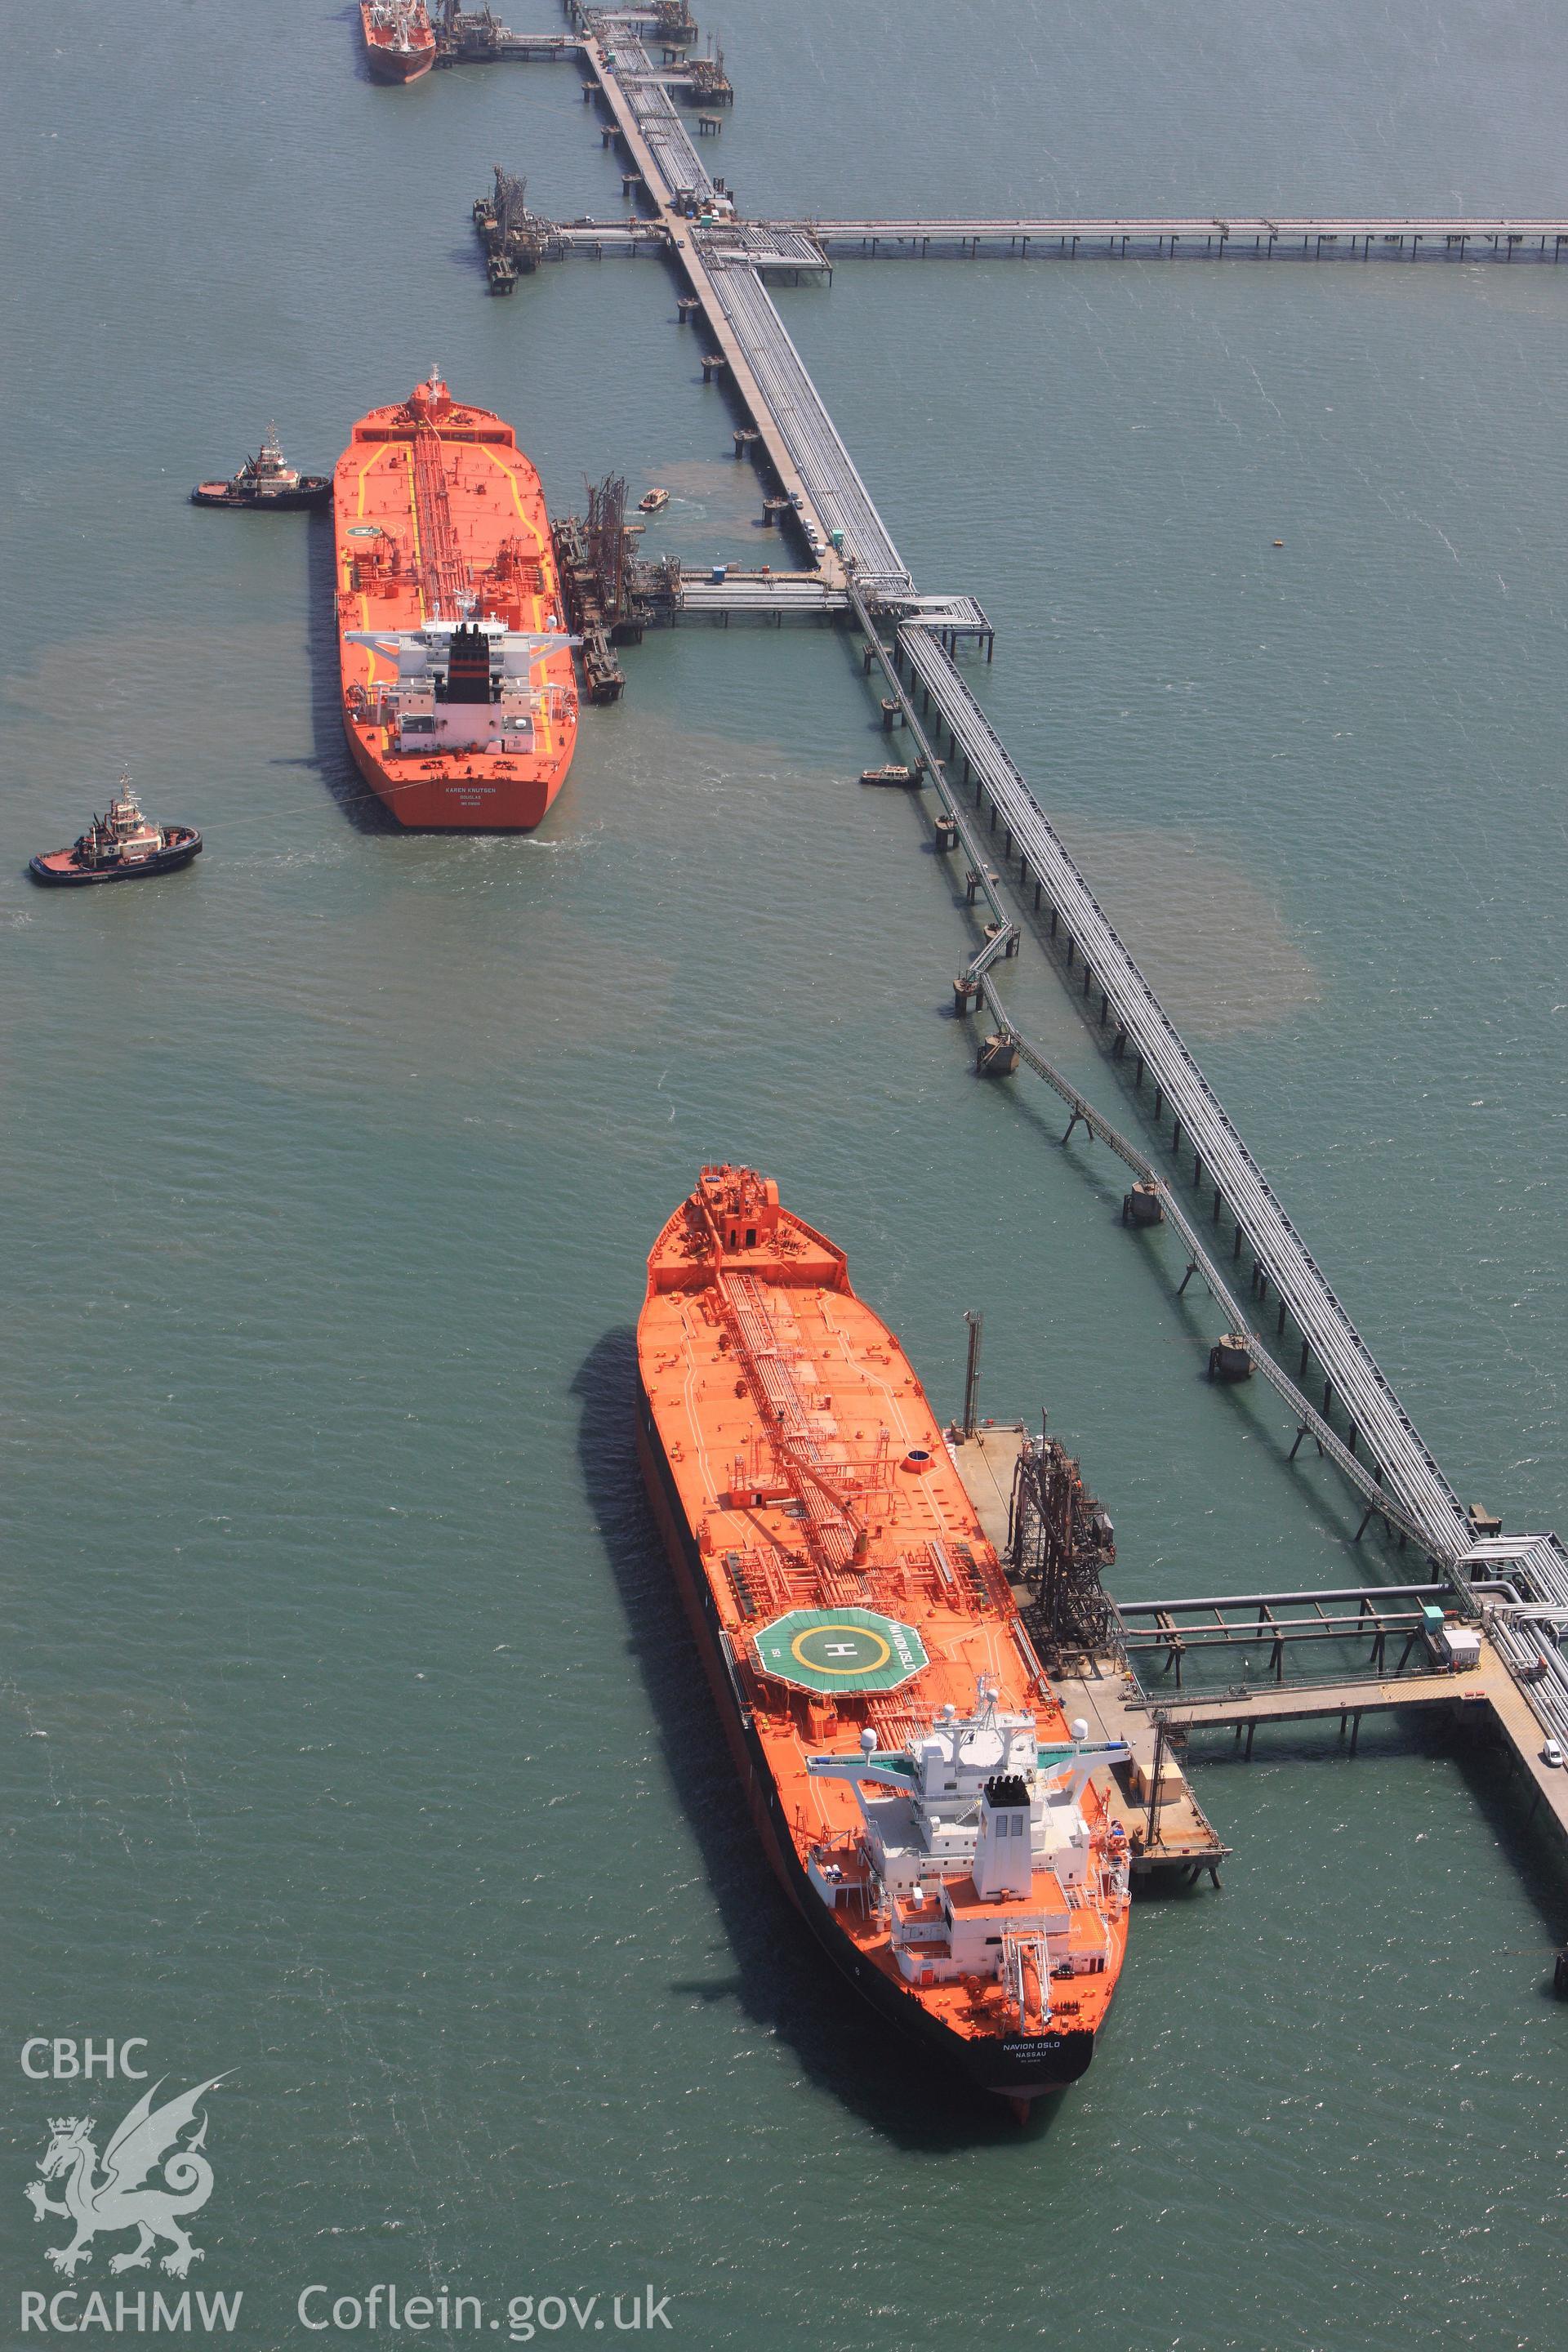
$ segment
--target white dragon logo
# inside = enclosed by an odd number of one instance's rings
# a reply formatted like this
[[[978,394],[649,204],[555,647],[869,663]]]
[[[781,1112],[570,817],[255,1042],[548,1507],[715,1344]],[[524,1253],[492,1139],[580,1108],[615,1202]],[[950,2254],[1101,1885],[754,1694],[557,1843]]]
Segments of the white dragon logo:
[[[110,2258],[111,2273],[148,2267],[153,2244],[167,2240],[174,2250],[162,2259],[162,2270],[182,2278],[204,2251],[193,2244],[181,2221],[205,2204],[215,2181],[211,2165],[203,2153],[207,2118],[186,2146],[177,2146],[180,2134],[195,2120],[200,2101],[226,2077],[219,2075],[153,2110],[153,2102],[161,2084],[155,2082],[120,2123],[100,2160],[93,2140],[91,2116],[50,2118],[51,2142],[37,2167],[42,2179],[27,2182],[24,2191],[38,2221],[56,2215],[73,2221],[76,2234],[68,2244],[46,2249],[48,2261],[68,2276],[91,2260],[89,2242],[97,2233],[138,2231],[136,2247]],[[64,2201],[50,2200],[43,2183],[63,2175]]]

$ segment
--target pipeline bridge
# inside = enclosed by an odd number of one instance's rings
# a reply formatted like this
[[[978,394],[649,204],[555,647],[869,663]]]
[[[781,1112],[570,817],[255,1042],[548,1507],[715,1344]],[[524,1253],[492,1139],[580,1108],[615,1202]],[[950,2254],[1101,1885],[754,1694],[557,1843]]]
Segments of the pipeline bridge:
[[[1384,260],[1559,260],[1568,239],[1568,218],[1404,217],[1193,217],[930,218],[850,221],[805,220],[765,225],[774,235],[796,236],[816,248],[825,265],[831,257],[961,257],[1221,258],[1233,257]]]
[[[1026,1065],[1068,1107],[1068,1138],[1080,1126],[1129,1165],[1186,1253],[1182,1289],[1197,1276],[1226,1320],[1226,1347],[1274,1388],[1297,1421],[1296,1450],[1309,1438],[1363,1496],[1363,1529],[1374,1516],[1432,1562],[1467,1611],[1483,1609],[1495,1644],[1542,1726],[1568,1739],[1568,1670],[1557,1640],[1568,1628],[1568,1556],[1553,1534],[1512,1535],[1459,1501],[1352,1319],[971,689],[954,657],[961,639],[991,640],[989,623],[973,600],[921,597],[763,280],[792,238],[823,255],[849,236],[885,238],[888,225],[733,222],[643,43],[647,14],[594,9],[566,0],[581,33],[582,53],[689,296],[682,300],[709,341],[704,376],[724,373],[805,532],[824,596],[816,606],[790,592],[797,609],[846,608],[866,638],[865,670],[879,669],[943,810],[948,842],[967,851],[970,903],[984,902],[993,919],[954,987],[961,1009],[984,1005],[994,1025],[979,1065],[1000,1074]],[[1036,920],[1110,1051],[1152,1095],[1152,1116],[1174,1165],[1169,1173],[1112,1126],[1014,1024],[997,984],[997,968],[1020,948],[1019,909]],[[1207,238],[1207,251],[1235,250],[1239,236],[1308,251],[1360,241],[1362,258],[1479,241],[1489,254],[1558,257],[1568,222],[1397,222],[1093,223],[1095,237]],[[956,247],[1082,235],[1088,224],[896,223],[903,245],[933,251],[942,230]],[[1281,1360],[1288,1329],[1298,1359],[1292,1370]]]
[[[1194,218],[997,218],[727,220],[705,226],[702,240],[709,252],[730,254],[768,272],[831,277],[836,260],[899,258],[1168,259],[1291,259],[1404,262],[1560,262],[1568,243],[1568,218],[1513,222],[1484,218],[1415,221],[1338,219],[1226,220]],[[672,239],[656,219],[625,215],[606,221],[579,220],[554,224],[558,253],[667,253]]]

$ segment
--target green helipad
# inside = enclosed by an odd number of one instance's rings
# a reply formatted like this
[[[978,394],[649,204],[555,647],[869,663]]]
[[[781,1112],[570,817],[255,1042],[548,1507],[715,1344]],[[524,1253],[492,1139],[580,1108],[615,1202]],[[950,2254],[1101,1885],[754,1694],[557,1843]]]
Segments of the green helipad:
[[[909,1625],[863,1608],[791,1611],[755,1634],[754,1647],[759,1668],[775,1679],[824,1695],[855,1691],[888,1691],[901,1685],[929,1663],[918,1633]]]

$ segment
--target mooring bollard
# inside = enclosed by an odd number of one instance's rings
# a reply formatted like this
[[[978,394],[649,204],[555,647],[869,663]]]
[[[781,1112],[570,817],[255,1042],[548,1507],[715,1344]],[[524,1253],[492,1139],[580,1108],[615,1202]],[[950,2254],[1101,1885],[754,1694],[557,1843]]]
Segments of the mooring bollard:
[[[976,1051],[976,1074],[992,1077],[1002,1077],[1016,1074],[1019,1064],[1019,1054],[1016,1043],[1001,1033],[994,1033],[985,1037]]]
[[[1144,1228],[1154,1226],[1163,1222],[1163,1210],[1159,1185],[1147,1180],[1138,1180],[1124,1199],[1122,1206],[1122,1224]]]

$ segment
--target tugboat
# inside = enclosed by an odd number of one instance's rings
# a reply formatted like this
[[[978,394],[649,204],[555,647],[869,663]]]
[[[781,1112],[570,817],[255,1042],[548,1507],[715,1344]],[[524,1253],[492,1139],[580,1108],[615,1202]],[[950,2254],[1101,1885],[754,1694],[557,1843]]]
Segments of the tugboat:
[[[107,816],[94,816],[91,825],[69,848],[33,856],[28,868],[36,880],[51,885],[97,884],[169,872],[187,865],[204,847],[200,832],[187,825],[160,825],[144,815],[128,775],[122,775],[119,794],[110,802]]]
[[[287,465],[278,439],[276,425],[270,423],[258,456],[249,457],[232,479],[202,482],[191,492],[191,502],[205,506],[259,508],[285,510],[324,508],[332,489],[330,477],[302,475]]]
[[[643,513],[655,514],[663,510],[669,504],[670,493],[667,488],[653,487],[639,499],[639,509]]]

